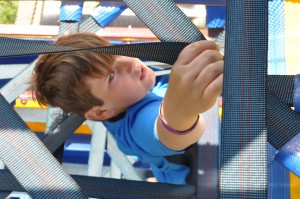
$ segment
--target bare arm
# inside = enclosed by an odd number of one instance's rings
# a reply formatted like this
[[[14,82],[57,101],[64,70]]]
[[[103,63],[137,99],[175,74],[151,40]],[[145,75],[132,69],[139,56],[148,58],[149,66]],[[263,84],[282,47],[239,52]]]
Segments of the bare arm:
[[[223,66],[224,64],[223,57],[219,51],[218,47],[214,42],[208,41],[200,41],[189,45],[181,52],[171,71],[169,85],[162,105],[161,114],[167,125],[179,131],[183,131],[190,128],[197,121],[197,116],[212,107],[222,90],[223,82]],[[156,124],[158,136],[161,142],[170,149],[177,150],[182,150],[194,143],[197,142],[202,135],[204,130],[204,125],[201,115],[199,121],[199,122],[192,132],[184,135],[179,135],[172,133],[165,129],[159,121],[159,118]]]

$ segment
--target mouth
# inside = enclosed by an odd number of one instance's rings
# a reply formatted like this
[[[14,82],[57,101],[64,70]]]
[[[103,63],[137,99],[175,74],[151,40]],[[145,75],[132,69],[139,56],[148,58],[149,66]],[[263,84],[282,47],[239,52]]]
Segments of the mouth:
[[[144,68],[145,67],[141,67],[141,71],[140,80],[143,80],[145,78],[146,72]]]

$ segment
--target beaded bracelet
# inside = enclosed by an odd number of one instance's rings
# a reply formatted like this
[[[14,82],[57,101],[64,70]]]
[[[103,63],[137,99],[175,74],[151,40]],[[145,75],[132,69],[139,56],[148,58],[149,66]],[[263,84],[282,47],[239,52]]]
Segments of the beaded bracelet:
[[[167,125],[163,119],[161,114],[162,104],[161,102],[159,113],[159,118],[161,123],[164,127],[167,130],[172,133],[179,135],[184,135],[188,134],[193,131],[197,124],[199,120],[200,116],[198,115],[196,122],[194,123],[192,127],[186,130],[182,131],[178,131]]]

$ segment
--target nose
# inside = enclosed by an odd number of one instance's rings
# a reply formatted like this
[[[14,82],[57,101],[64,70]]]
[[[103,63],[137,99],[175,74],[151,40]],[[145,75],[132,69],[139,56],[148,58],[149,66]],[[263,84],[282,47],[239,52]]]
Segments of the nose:
[[[129,74],[133,73],[134,64],[126,57],[119,57],[117,66],[119,69],[120,70],[125,73]]]
[[[128,74],[131,74],[133,70],[133,64],[131,63],[127,63],[127,67],[126,65],[127,69],[126,70]]]

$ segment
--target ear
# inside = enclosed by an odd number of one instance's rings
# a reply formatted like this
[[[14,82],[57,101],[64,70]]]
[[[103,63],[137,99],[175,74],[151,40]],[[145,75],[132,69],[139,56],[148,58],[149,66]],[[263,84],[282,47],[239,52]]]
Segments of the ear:
[[[87,119],[92,120],[96,120],[101,121],[106,120],[114,116],[115,112],[113,109],[103,109],[103,107],[97,106],[94,107],[84,113],[84,117]]]

